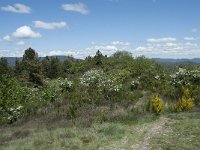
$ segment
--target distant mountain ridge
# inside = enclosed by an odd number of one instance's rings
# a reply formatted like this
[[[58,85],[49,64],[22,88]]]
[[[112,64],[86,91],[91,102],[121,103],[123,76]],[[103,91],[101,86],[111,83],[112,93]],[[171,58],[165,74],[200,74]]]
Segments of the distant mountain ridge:
[[[3,57],[6,58],[9,64],[9,65],[14,66],[15,65],[15,61],[18,59],[20,62],[22,59],[22,57]],[[56,57],[62,61],[63,61],[68,57],[66,56],[47,56],[51,58],[52,57]],[[40,60],[42,60],[46,57],[39,57]],[[77,60],[78,60],[78,59],[77,58]]]
[[[154,58],[152,59],[159,63],[173,63],[184,64],[188,63],[186,64],[190,63],[189,64],[191,63],[192,64],[200,64],[200,58],[186,59],[187,58],[179,59],[165,58]]]
[[[185,59],[181,59],[165,58],[151,58],[154,60],[159,63],[171,63],[175,64],[173,63],[182,64],[200,64],[200,58],[187,59],[183,58]],[[15,64],[16,59],[19,59],[21,62],[22,58],[23,57],[5,57],[10,65],[12,66],[16,65]],[[62,61],[64,61],[65,60],[67,56],[62,56],[62,55],[60,56],[47,56],[50,57],[56,57]],[[40,60],[42,60],[46,57],[40,57]],[[81,59],[76,59],[79,60]]]

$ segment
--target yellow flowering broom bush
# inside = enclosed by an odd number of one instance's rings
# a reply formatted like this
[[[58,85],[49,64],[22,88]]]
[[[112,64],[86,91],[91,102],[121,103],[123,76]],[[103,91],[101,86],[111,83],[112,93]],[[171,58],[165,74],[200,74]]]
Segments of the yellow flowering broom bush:
[[[177,103],[174,104],[174,108],[176,112],[189,111],[194,107],[194,98],[192,98],[191,93],[191,91],[187,88],[183,90],[183,96],[179,99]]]
[[[160,97],[157,95],[153,97],[150,102],[150,111],[154,111],[153,112],[158,114],[163,111],[164,107],[164,106],[163,102],[162,102]]]

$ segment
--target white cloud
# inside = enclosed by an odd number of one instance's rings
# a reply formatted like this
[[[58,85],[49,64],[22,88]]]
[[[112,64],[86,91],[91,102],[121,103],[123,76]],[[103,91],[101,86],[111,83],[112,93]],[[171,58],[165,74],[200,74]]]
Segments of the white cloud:
[[[65,11],[71,11],[78,12],[85,15],[89,13],[89,12],[86,5],[82,3],[74,3],[72,4],[63,4],[62,7]]]
[[[147,51],[148,49],[148,47],[140,46],[136,48],[135,51]]]
[[[101,51],[103,55],[107,55],[109,56],[116,52],[117,51],[121,49],[116,45],[109,44],[107,45],[94,45],[90,47],[85,48],[83,56],[86,57],[90,55],[90,56],[94,56],[99,49]]]
[[[129,46],[131,44],[128,42],[115,41],[114,41],[110,43],[114,45]]]
[[[3,37],[3,41],[4,40],[9,42],[12,41],[11,37],[8,35],[7,35]]]
[[[184,40],[191,41],[197,40],[193,37],[184,37]]]
[[[4,49],[0,49],[0,57],[6,57],[9,51]]]
[[[170,47],[176,46],[178,44],[176,43],[166,43],[165,46]]]
[[[198,32],[199,30],[197,28],[193,28],[192,31],[194,33]]]
[[[51,50],[47,52],[38,52],[38,53],[40,57],[51,56],[72,56],[76,58],[84,58],[83,54],[84,56],[84,51],[70,50]]]
[[[166,58],[193,58],[196,56],[200,55],[200,45],[196,43],[186,42],[181,43],[175,42],[162,42],[158,43],[154,42],[152,43],[145,43],[147,44],[143,46],[139,46],[135,48],[132,52],[136,55],[144,55],[148,57]]]
[[[86,48],[86,52],[87,51],[91,54],[95,54],[97,50],[99,50],[103,52],[111,52],[116,51],[119,49],[114,45],[96,45]]]
[[[38,28],[47,29],[51,30],[55,29],[59,29],[67,27],[67,23],[63,21],[59,22],[49,22],[49,23],[41,21],[33,21],[35,27]]]
[[[37,32],[35,32],[30,28],[32,27],[27,26],[24,26],[20,27],[17,29],[16,30],[12,35],[12,37],[17,38],[22,38],[26,39],[31,38],[37,38],[41,37],[41,34]]]
[[[18,45],[25,45],[25,42],[23,41],[19,41],[15,44]]]
[[[94,42],[92,42],[92,46],[85,48],[84,52],[80,53],[83,55],[81,55],[83,58],[88,56],[91,55],[89,56],[94,56],[99,49],[101,51],[103,55],[111,56],[114,53],[121,50],[127,50],[127,52],[130,48],[130,43],[128,42],[117,41],[113,41],[109,43],[99,44],[98,44]]]
[[[172,42],[176,42],[176,38],[168,37],[164,37],[166,38],[156,38],[158,39],[153,38],[147,39],[147,42],[154,43],[163,43]]]
[[[54,56],[65,55],[66,53],[66,52],[59,50],[54,50],[52,51],[51,51],[47,54],[50,56]]]
[[[0,57],[22,57],[24,52],[22,50],[18,51],[20,50],[12,50],[0,49]]]
[[[25,14],[31,13],[31,8],[23,4],[18,4],[20,3],[13,5],[14,6],[9,5],[5,7],[1,7],[1,10],[4,11],[18,13],[27,13]]]
[[[36,38],[40,38],[41,36],[41,34],[37,32],[35,32],[28,26],[21,26],[23,27],[18,27],[20,28],[16,29],[16,31],[9,35],[4,36],[3,39],[4,41],[8,41],[9,42],[14,41],[18,39],[27,39]],[[21,42],[23,41],[20,41],[15,44],[19,45],[23,45],[25,44]]]

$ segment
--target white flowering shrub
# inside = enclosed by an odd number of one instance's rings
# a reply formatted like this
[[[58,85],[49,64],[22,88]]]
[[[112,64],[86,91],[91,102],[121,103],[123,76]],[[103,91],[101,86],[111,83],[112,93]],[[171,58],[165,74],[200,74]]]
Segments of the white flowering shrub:
[[[23,109],[23,106],[19,105],[20,106],[16,106],[14,107],[8,108],[9,113],[7,117],[7,120],[10,122],[14,121],[18,118],[20,117],[22,109]]]
[[[24,98],[27,93],[26,90],[26,88],[22,88],[18,82],[13,78],[7,77],[1,77],[0,80],[0,123],[3,122],[12,122],[16,120],[21,116],[23,108]]]
[[[171,79],[171,84],[174,86],[186,86],[198,84],[200,83],[199,80],[200,82],[200,70],[188,70],[183,68],[179,68],[179,70],[174,74],[170,75]]]
[[[118,93],[119,93],[122,88],[122,84],[121,84],[119,79],[113,75],[109,75],[105,74],[102,70],[98,70],[94,69],[85,73],[80,79],[80,85],[85,88],[85,89],[89,95],[91,100],[97,99],[101,99],[102,97],[107,100],[112,98]]]
[[[136,80],[132,80],[131,83],[131,89],[133,90],[138,88],[140,84],[139,79],[134,79]]]
[[[121,87],[122,89],[122,84],[120,84],[118,80],[113,76],[109,76],[105,74],[102,70],[91,70],[87,72],[80,78],[80,81],[81,85],[86,87],[90,87],[90,86],[95,84],[95,85],[99,90],[100,91],[104,91],[106,90],[110,92],[116,92],[120,91]]]
[[[93,84],[99,83],[98,82],[104,75],[103,71],[101,70],[91,69],[93,70],[88,71],[85,73],[84,74],[80,79],[80,84],[86,87],[88,87],[92,85]]]
[[[43,94],[44,94],[44,97],[46,94],[47,98],[49,97],[53,102],[56,98],[62,97],[61,96],[62,92],[67,90],[71,90],[73,87],[73,82],[66,78],[65,79],[59,78],[58,79],[52,80],[46,80],[46,82],[45,82],[47,87],[46,88],[46,89]]]
[[[159,75],[157,75],[154,77],[156,80],[160,80],[161,79]]]
[[[0,123],[6,122],[10,122],[11,123],[15,121],[22,116],[36,114],[38,109],[46,106],[50,104],[50,102],[59,101],[62,97],[62,92],[67,90],[68,91],[72,89],[73,87],[73,82],[67,79],[61,79],[61,78],[54,80],[46,80],[45,85],[46,83],[46,86],[37,88],[29,87],[24,87],[19,84],[14,78],[6,77],[1,77],[0,82]]]
[[[66,78],[65,79],[61,81],[60,86],[63,91],[66,90],[71,90],[73,87],[73,82]]]
[[[115,92],[119,92],[121,90],[122,86],[122,85],[116,78],[112,76],[113,77],[106,76],[102,76],[104,77],[99,78],[98,83],[97,85],[101,92],[102,91]]]

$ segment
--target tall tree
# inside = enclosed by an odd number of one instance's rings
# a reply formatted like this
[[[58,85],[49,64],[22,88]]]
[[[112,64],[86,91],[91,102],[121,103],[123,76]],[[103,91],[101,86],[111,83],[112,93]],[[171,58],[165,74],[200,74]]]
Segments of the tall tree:
[[[21,74],[22,70],[22,68],[20,60],[17,58],[15,62],[14,72],[16,76],[19,76]]]
[[[71,69],[74,64],[74,58],[71,56],[67,56],[63,63],[62,68],[62,72],[63,70],[64,74],[70,74],[71,73]]]
[[[97,65],[101,65],[102,64],[102,60],[104,56],[102,54],[99,49],[96,53],[95,57],[94,55],[95,63]]]
[[[23,69],[28,75],[28,79],[29,81],[38,85],[42,85],[43,83],[42,84],[41,68],[41,64],[39,60],[38,55],[32,48],[28,48],[25,52],[23,56],[22,63]]]
[[[50,63],[50,67],[48,77],[52,79],[55,78],[59,77],[61,73],[61,64],[60,60],[56,57],[52,57]]]
[[[0,76],[7,74],[9,74],[9,69],[10,71],[7,59],[2,57],[0,60]]]
[[[50,59],[47,55],[42,61],[42,72],[45,77],[49,77],[50,67]]]

